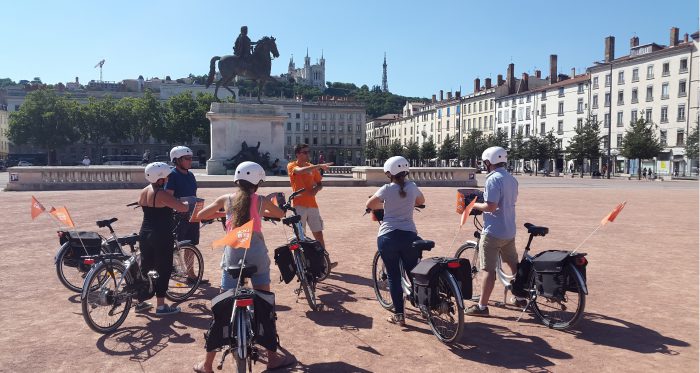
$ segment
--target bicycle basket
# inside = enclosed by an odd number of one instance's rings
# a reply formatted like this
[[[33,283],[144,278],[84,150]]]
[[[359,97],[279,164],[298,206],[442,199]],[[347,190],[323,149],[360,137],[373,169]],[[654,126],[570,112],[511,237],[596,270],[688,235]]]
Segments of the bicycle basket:
[[[458,189],[457,194],[456,211],[458,214],[462,214],[466,208],[466,207],[476,196],[478,202],[484,202],[483,191],[477,189],[473,189]],[[482,213],[480,210],[472,209],[470,215],[478,215]]]

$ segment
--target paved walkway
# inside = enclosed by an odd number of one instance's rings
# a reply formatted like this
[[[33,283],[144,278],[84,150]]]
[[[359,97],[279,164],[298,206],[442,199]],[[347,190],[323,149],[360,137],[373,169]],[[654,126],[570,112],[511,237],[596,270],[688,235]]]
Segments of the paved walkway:
[[[326,309],[312,314],[302,300],[297,304],[292,286],[273,282],[278,304],[278,327],[282,345],[295,354],[300,362],[294,372],[499,371],[514,369],[533,371],[698,371],[698,182],[644,182],[619,180],[548,178],[519,175],[518,227],[527,221],[551,227],[548,237],[536,239],[533,249],[572,248],[582,241],[617,202],[627,200],[627,206],[618,219],[591,237],[581,249],[589,254],[588,283],[590,291],[585,317],[573,332],[558,332],[546,328],[528,315],[518,323],[516,310],[491,307],[493,318],[466,318],[465,333],[457,345],[450,347],[440,344],[417,314],[410,310],[407,328],[403,330],[385,322],[388,315],[377,303],[371,286],[370,261],[376,248],[376,224],[362,216],[365,199],[377,188],[326,188],[318,195],[326,227],[325,234],[333,260],[341,262],[331,277],[319,287],[320,299]],[[51,371],[187,372],[203,354],[203,331],[209,323],[208,300],[217,293],[216,286],[201,290],[194,299],[180,304],[184,311],[175,317],[159,319],[150,314],[130,314],[123,326],[111,336],[91,332],[82,319],[78,296],[65,289],[57,280],[52,260],[58,245],[54,227],[45,215],[32,222],[29,217],[29,197],[33,194],[47,206],[67,206],[80,228],[94,229],[94,220],[116,216],[118,232],[125,234],[138,230],[142,212],[123,206],[137,198],[137,190],[110,191],[0,192],[0,203],[6,212],[0,216],[3,259],[0,263],[0,372]],[[456,245],[451,245],[459,221],[454,211],[455,188],[423,188],[429,208],[415,217],[421,236],[437,242],[433,255],[451,255]],[[223,234],[216,225],[203,229],[201,249],[205,257],[205,277],[218,284],[220,252],[209,249],[209,243]],[[265,223],[263,227],[270,250],[286,241],[283,228]],[[210,200],[223,193],[224,189],[202,189],[199,195]],[[472,230],[466,226],[457,236],[457,243],[469,239]],[[526,244],[525,230],[519,227],[518,248]],[[286,188],[262,188],[261,193],[290,190]],[[273,279],[278,277],[277,269],[273,267]],[[229,359],[226,370],[233,370]],[[253,370],[263,370],[259,363]],[[501,292],[497,287],[493,299]]]

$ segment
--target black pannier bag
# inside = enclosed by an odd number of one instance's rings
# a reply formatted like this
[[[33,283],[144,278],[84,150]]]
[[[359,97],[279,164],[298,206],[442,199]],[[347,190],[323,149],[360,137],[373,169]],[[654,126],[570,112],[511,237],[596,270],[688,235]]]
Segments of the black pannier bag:
[[[461,292],[462,299],[472,299],[472,278],[471,265],[468,259],[464,258],[457,258],[455,259],[448,259],[447,258],[448,262],[447,266],[449,271],[453,276],[457,282]],[[454,262],[459,264],[459,266],[454,268],[449,264]]]
[[[205,339],[205,347],[207,352],[215,351],[220,348],[231,344],[231,335],[233,331],[230,330],[230,321],[233,309],[235,289],[231,289],[220,294],[213,299],[211,309],[214,317],[210,324],[208,331],[204,333]]]
[[[276,351],[278,346],[278,338],[276,330],[275,298],[274,293],[260,290],[255,290],[254,303],[255,342],[268,350]]]
[[[567,283],[565,268],[570,259],[568,251],[551,250],[540,253],[533,258],[532,266],[536,273],[536,283],[538,294],[557,299],[563,299]]]
[[[529,279],[531,268],[532,270],[532,261],[528,258],[523,258],[519,264],[518,264],[515,278],[512,282],[512,292],[515,296],[524,298],[529,296],[529,289],[526,289],[527,283]]]
[[[274,259],[280,271],[281,280],[288,284],[294,279],[296,272],[294,261],[291,251],[287,245],[278,247],[274,251]]]
[[[325,271],[325,250],[318,241],[314,240],[310,240],[308,241],[302,241],[301,246],[303,250],[304,256],[308,262],[310,271],[317,277],[321,277]]]
[[[430,309],[430,307],[436,306],[439,300],[437,287],[438,285],[438,278],[439,272],[445,262],[440,258],[428,258],[419,262],[411,271],[413,279],[413,287],[418,307],[419,305],[426,309]]]
[[[584,264],[577,264],[577,258],[581,257],[585,257],[586,253],[579,253],[572,257],[571,256],[571,261],[580,274],[584,284],[587,282],[586,273],[586,268],[588,263],[585,259],[583,260]],[[576,281],[575,275],[571,275],[568,281],[567,291],[577,292],[580,289]]]
[[[79,259],[83,256],[99,255],[102,242],[102,237],[96,232],[81,231],[75,232],[65,231],[61,231],[62,233],[59,237],[59,243],[62,245],[68,241],[70,246],[65,256],[66,259],[71,259],[76,261],[75,266],[79,264]],[[65,264],[70,265],[70,261]]]

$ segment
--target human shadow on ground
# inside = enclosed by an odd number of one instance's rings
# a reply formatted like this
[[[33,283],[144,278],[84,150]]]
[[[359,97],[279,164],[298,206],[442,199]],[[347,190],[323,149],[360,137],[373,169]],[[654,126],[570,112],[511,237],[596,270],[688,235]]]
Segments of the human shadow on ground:
[[[591,342],[595,344],[624,349],[640,353],[658,353],[665,354],[676,355],[679,353],[668,346],[685,347],[691,346],[688,342],[662,335],[656,331],[634,323],[612,317],[594,313],[586,313],[583,318],[575,328],[577,329],[569,332],[577,338]]]
[[[572,355],[554,348],[541,337],[525,335],[511,330],[505,327],[476,322],[469,322],[465,327],[460,341],[450,346],[450,351],[463,358],[468,360],[506,369],[521,369],[533,372],[544,372],[549,371],[548,367],[556,365],[548,358],[561,359],[571,359]]]
[[[324,373],[328,372],[341,373],[349,372],[356,373],[371,373],[371,371],[363,369],[345,362],[338,361],[334,362],[328,362],[306,365],[300,362],[293,368],[286,370],[270,370],[269,372],[285,371],[292,372],[315,373]]]
[[[327,277],[330,279],[343,282],[350,284],[361,285],[371,287],[373,287],[373,283],[372,279],[357,275],[339,272],[333,272]]]
[[[355,292],[337,285],[322,283],[317,285],[317,294],[318,304],[321,306],[319,311],[307,311],[307,317],[319,325],[344,328],[349,329],[372,329],[372,318],[365,315],[351,312],[344,305],[344,303],[351,302],[358,302],[353,296]]]

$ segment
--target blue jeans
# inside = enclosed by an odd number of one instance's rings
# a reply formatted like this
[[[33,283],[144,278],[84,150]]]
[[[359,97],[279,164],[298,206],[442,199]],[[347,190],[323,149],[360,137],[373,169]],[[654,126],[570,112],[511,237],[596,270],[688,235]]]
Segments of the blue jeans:
[[[410,272],[417,264],[421,254],[421,250],[414,250],[411,246],[414,241],[422,239],[415,232],[398,230],[395,230],[378,237],[377,240],[378,250],[386,268],[389,284],[390,292],[395,313],[404,313],[404,306],[403,291],[401,281],[400,263],[402,264],[406,272]]]

